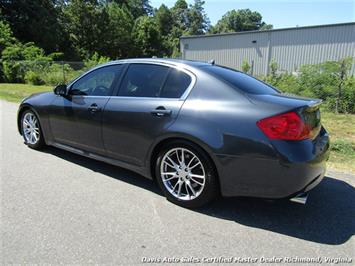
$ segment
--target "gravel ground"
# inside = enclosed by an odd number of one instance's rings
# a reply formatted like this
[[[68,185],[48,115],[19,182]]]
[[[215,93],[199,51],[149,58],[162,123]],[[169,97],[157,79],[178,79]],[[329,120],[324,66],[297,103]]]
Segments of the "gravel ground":
[[[296,260],[318,258],[325,264],[327,258],[347,260],[354,257],[355,205],[354,175],[329,170],[327,176],[321,184],[313,190],[305,206],[285,201],[269,201],[241,198],[220,199],[208,207],[197,211],[187,210],[169,203],[161,194],[153,182],[129,171],[53,148],[47,148],[41,152],[29,149],[24,144],[16,129],[16,104],[0,101],[1,125],[1,245],[0,255],[2,264],[60,264],[123,264],[130,265],[139,264],[146,260],[169,260],[173,262],[179,262],[191,260],[205,264],[210,260],[221,261],[230,259],[259,264],[268,259],[285,264],[288,258]]]

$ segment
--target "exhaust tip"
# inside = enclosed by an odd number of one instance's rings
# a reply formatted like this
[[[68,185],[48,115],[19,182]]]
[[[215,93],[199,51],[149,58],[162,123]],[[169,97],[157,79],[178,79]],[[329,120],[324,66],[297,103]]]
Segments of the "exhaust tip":
[[[306,202],[308,197],[308,193],[301,193],[296,196],[290,199],[290,201],[302,204],[306,204]]]

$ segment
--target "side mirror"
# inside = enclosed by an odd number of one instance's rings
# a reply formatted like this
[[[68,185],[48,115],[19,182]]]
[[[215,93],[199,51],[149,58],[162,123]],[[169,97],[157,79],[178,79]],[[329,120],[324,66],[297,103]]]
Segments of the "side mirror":
[[[66,96],[67,94],[67,86],[64,84],[60,85],[59,85],[54,88],[54,94],[61,96]]]

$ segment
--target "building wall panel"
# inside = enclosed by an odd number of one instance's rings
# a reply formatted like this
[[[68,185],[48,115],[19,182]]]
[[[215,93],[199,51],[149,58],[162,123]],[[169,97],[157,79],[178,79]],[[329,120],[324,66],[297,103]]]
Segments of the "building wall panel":
[[[345,23],[347,24],[330,25],[310,27],[303,27],[280,30],[276,30],[209,36],[211,37],[202,36],[189,38],[181,38],[180,42],[183,59],[207,61],[213,59],[219,64],[238,69],[240,69],[244,60],[253,65],[253,75],[265,75],[268,73],[271,60],[275,60],[279,66],[279,71],[295,72],[303,65],[320,63],[326,61],[338,60],[348,56],[355,57],[355,23]],[[355,70],[354,64],[351,73],[354,74]]]

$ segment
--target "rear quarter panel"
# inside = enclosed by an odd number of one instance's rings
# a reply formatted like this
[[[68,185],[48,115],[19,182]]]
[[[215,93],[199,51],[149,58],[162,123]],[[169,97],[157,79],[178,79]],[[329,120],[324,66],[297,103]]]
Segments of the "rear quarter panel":
[[[283,197],[296,186],[300,186],[314,175],[308,171],[308,166],[303,165],[291,169],[287,164],[292,156],[292,151],[296,157],[297,149],[291,147],[286,143],[286,149],[274,149],[280,145],[269,140],[257,126],[257,120],[285,112],[300,105],[301,99],[294,102],[277,101],[273,103],[264,100],[254,101],[247,95],[230,87],[225,83],[210,76],[198,73],[198,81],[183,105],[176,122],[169,128],[170,132],[179,135],[186,135],[204,148],[210,155],[216,166],[219,176],[222,194],[226,196],[238,196]],[[305,157],[303,151],[307,152],[310,160],[315,158],[308,152],[313,146],[305,143],[300,144],[302,158],[298,161],[304,163]],[[298,179],[297,172],[302,176]],[[320,170],[318,166],[314,173]]]
[[[197,73],[198,79],[195,86],[186,100],[181,109],[178,117],[174,124],[169,128],[169,133],[172,134],[183,136],[198,144],[207,151],[214,162],[219,173],[222,190],[230,184],[229,177],[233,179],[232,182],[236,183],[244,178],[241,174],[233,175],[226,172],[225,166],[230,163],[229,157],[239,158],[239,163],[245,167],[252,167],[252,162],[256,159],[263,160],[267,159],[277,161],[277,156],[270,142],[261,131],[257,128],[256,123],[261,117],[266,116],[275,112],[274,110],[265,110],[261,111],[243,94],[230,87],[226,84],[214,78],[203,73]]]

